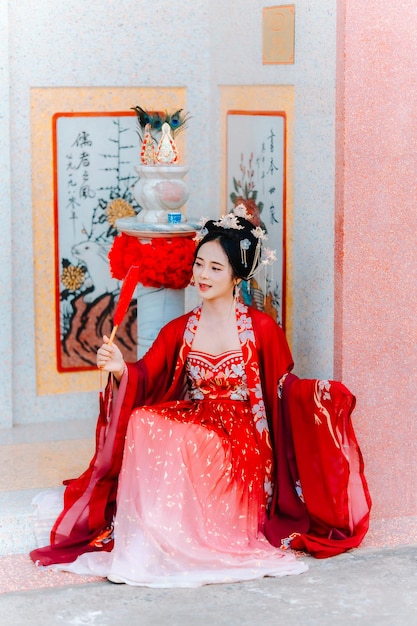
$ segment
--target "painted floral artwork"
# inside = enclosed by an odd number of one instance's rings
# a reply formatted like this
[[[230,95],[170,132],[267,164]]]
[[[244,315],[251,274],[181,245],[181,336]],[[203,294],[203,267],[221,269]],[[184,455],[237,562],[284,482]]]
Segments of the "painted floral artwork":
[[[95,368],[95,355],[103,334],[111,334],[112,318],[120,291],[120,282],[111,277],[108,254],[118,232],[115,225],[117,219],[135,215],[140,209],[132,194],[132,188],[138,178],[134,168],[139,162],[135,114],[63,114],[54,115],[55,213],[57,356],[57,371],[72,371]],[[135,359],[137,350],[136,301],[133,300],[122,326],[118,331],[118,341],[127,358]]]
[[[227,183],[228,205],[244,204],[255,225],[263,228],[268,236],[267,246],[275,250],[277,259],[273,266],[242,287],[241,293],[245,302],[272,315],[277,322],[285,326],[285,148],[285,115],[281,113],[229,111],[227,118]]]

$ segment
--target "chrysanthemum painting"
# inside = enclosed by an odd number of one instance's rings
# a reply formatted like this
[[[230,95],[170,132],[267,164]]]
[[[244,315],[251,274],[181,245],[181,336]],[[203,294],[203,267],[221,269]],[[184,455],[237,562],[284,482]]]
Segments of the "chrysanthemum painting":
[[[132,195],[132,187],[138,179],[134,167],[138,162],[138,143],[134,113],[112,115],[79,113],[55,115],[55,166],[57,177],[55,204],[57,249],[56,267],[57,315],[60,327],[56,329],[57,369],[62,372],[95,368],[95,353],[104,332],[110,335],[113,314],[120,290],[120,282],[111,277],[108,254],[117,233],[116,220],[123,217],[134,216],[140,209]],[[135,358],[137,341],[136,322],[136,304],[135,299],[117,336],[128,358]]]

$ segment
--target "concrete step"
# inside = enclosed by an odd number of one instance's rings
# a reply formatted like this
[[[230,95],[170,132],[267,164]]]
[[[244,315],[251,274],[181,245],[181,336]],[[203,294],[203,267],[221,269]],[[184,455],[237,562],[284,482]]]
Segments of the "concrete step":
[[[11,429],[0,430],[0,454],[2,471],[0,475],[0,556],[25,553],[36,547],[32,516],[34,511],[32,500],[38,493],[46,489],[59,487],[63,480],[80,475],[86,468],[94,452],[94,439],[95,421],[87,420],[74,420],[70,422],[60,422],[24,425],[18,425]]]
[[[40,491],[36,489],[27,489],[29,490],[13,491],[4,493],[0,493],[0,556],[13,554],[26,553],[35,547],[35,538],[31,513],[33,509],[31,502],[33,497]]]

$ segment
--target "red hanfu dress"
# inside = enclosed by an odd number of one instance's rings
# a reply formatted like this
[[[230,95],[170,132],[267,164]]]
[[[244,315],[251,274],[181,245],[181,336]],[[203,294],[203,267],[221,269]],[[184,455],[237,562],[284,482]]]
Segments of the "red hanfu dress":
[[[355,399],[342,385],[325,381],[300,381],[290,373],[292,359],[283,332],[269,316],[237,302],[236,319],[241,350],[214,356],[193,351],[192,344],[199,320],[200,308],[166,325],[144,359],[128,367],[113,398],[110,384],[97,426],[97,451],[86,473],[67,484],[63,510],[53,528],[50,546],[32,551],[32,559],[42,565],[60,564],[69,571],[107,576],[135,585],[160,586],[188,586],[300,573],[307,567],[290,552],[279,547],[291,543],[320,557],[329,556],[359,545],[368,527],[370,500],[363,472],[363,462],[349,419]],[[305,438],[307,432],[312,437],[313,449]],[[330,489],[323,488],[323,476]]]

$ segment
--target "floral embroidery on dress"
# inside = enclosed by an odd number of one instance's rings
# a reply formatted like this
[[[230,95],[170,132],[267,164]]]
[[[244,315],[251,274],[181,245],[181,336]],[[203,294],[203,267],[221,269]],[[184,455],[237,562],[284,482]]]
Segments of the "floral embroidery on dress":
[[[179,352],[178,357],[176,364],[175,371],[175,376],[177,376],[182,369],[185,362],[193,340],[196,332],[201,313],[201,305],[193,310],[189,316],[186,325],[184,332],[182,345]]]
[[[184,339],[179,361],[186,364],[187,369],[188,376],[200,382],[189,387],[189,395],[190,399],[199,401],[213,397],[218,398],[219,391],[231,400],[250,400],[251,413],[257,435],[260,454],[268,453],[272,448],[265,406],[263,398],[257,351],[251,317],[247,306],[237,300],[235,306],[236,322],[242,354],[242,359],[229,365],[229,370],[221,375],[215,376],[203,370],[201,365],[189,358],[193,341],[198,325],[202,309],[201,305],[194,309],[188,319],[184,335]],[[265,464],[264,487],[266,502],[270,502],[272,485],[272,463]],[[233,388],[233,374],[240,383]]]
[[[284,384],[286,379],[288,375],[288,372],[281,377],[278,383],[278,390],[277,388],[278,398],[282,400],[282,396]]]
[[[241,343],[248,382],[252,413],[255,426],[258,433],[260,442],[269,448],[272,448],[266,411],[264,402],[258,361],[257,360],[257,351],[255,341],[255,337],[252,324],[252,319],[245,304],[238,302],[236,304],[236,316],[239,339]],[[270,501],[269,486],[272,479],[272,465],[266,467],[264,487],[267,503]]]
[[[260,433],[264,430],[269,430],[268,425],[265,407],[262,391],[260,383],[258,383],[255,388],[251,390],[256,398],[258,399],[257,403],[253,405],[253,410],[255,417],[255,421],[257,429]]]
[[[248,341],[254,343],[255,341],[251,318],[248,314],[248,310],[247,306],[242,303],[238,301],[236,304],[236,308],[237,326],[239,337],[242,344]]]
[[[269,480],[265,480],[264,485],[264,490],[265,492],[269,498],[272,498],[273,492],[273,486],[271,481]]]
[[[89,543],[90,546],[94,546],[97,549],[104,549],[105,546],[114,540],[114,522],[112,521],[111,525],[107,527],[102,531],[93,539]]]
[[[340,449],[341,447],[333,428],[331,420],[331,415],[324,403],[327,401],[331,401],[330,387],[330,382],[326,380],[316,380],[314,387],[314,401],[317,410],[315,410],[314,415],[315,424],[318,426],[322,425],[324,419],[327,425],[330,434],[334,442],[336,448]]]
[[[296,480],[295,485],[295,489],[297,494],[299,498],[303,503],[305,502],[304,498],[301,484],[300,480]]]
[[[192,312],[188,319],[185,330],[184,335],[184,339],[187,344],[191,345],[195,335],[200,317],[201,313],[201,306],[197,306]]]
[[[243,364],[242,355],[240,351],[231,351],[218,356],[214,357],[197,352],[190,351],[188,355],[186,365],[188,384],[188,391],[190,399],[198,400],[227,398],[232,400],[245,401],[249,400],[249,395],[246,382],[246,376]]]
[[[319,398],[323,401],[326,400],[331,400],[330,389],[330,382],[327,380],[321,380],[317,381],[317,386]]]
[[[282,539],[281,540],[281,546],[280,546],[282,550],[290,550],[291,548],[291,543],[295,538],[300,536],[301,533],[296,532],[292,533],[287,537]],[[300,554],[304,554],[301,551]]]

